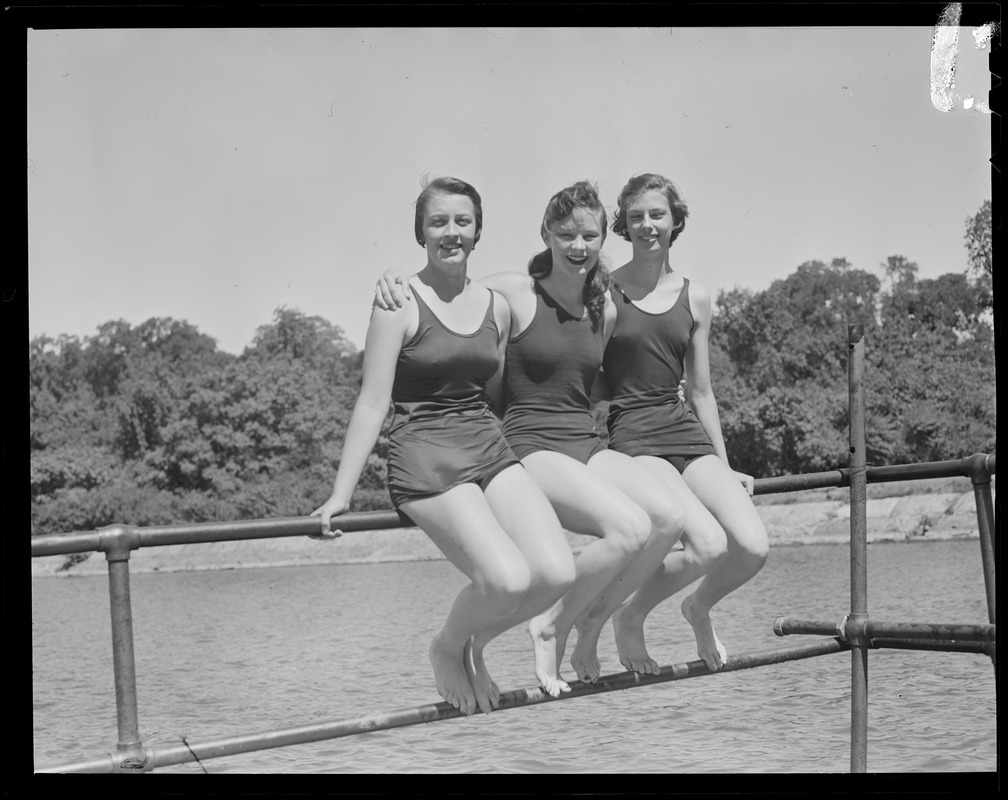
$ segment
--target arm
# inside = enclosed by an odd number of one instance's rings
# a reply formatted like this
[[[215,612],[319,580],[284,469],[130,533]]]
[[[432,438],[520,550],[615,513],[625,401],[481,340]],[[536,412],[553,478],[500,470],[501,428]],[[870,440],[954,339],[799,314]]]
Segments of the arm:
[[[409,276],[400,269],[390,268],[381,275],[376,283],[375,291],[374,306],[386,310],[402,307],[407,299],[413,297],[409,282]],[[476,281],[481,285],[505,295],[526,286],[530,280],[527,274],[514,271],[504,271],[482,278]]]
[[[505,399],[503,382],[506,354],[506,348],[510,333],[510,308],[502,296],[494,292],[494,314],[500,335],[498,346],[499,364],[497,372],[487,383],[487,393],[490,400],[492,409],[497,417],[503,419],[505,411]]]
[[[376,284],[373,306],[386,311],[403,307],[407,299],[412,298],[412,292],[409,283],[409,276],[400,269],[388,268],[379,278]]]
[[[690,283],[690,303],[694,311],[696,326],[686,354],[685,365],[689,378],[689,392],[688,403],[707,434],[719,458],[731,469],[723,438],[717,405],[711,383],[709,359],[709,340],[712,316],[710,295],[703,287]],[[735,472],[749,494],[753,493],[753,476]]]
[[[415,315],[405,311],[388,311],[373,309],[365,343],[362,384],[347,430],[339,466],[331,495],[327,501],[312,513],[321,517],[322,536],[312,538],[330,538],[330,520],[333,515],[344,513],[349,507],[350,499],[362,471],[377,439],[388,411],[398,356]]]

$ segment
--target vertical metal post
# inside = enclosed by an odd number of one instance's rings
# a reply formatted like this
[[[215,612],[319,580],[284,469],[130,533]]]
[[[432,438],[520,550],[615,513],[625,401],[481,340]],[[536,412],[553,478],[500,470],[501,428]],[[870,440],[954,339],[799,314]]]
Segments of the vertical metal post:
[[[977,514],[979,535],[989,620],[992,625],[996,623],[996,541],[993,536],[994,518],[993,504],[990,483],[990,467],[988,463],[989,456],[978,454],[970,457],[970,476],[973,484]],[[997,676],[996,649],[990,655]]]
[[[970,458],[970,472],[974,490],[987,603],[990,623],[996,625],[996,600],[995,579],[996,545],[992,534],[994,523],[993,503],[990,485],[990,470],[987,462],[990,457],[978,454]]]
[[[851,565],[851,612],[849,616],[852,626],[862,630],[867,618],[867,581],[866,464],[864,387],[862,381],[864,370],[864,324],[850,324],[848,328],[849,372],[850,511],[851,515],[850,561]],[[867,771],[867,648],[863,642],[854,641],[851,650],[851,772],[862,773]]]
[[[147,761],[147,756],[142,746],[139,731],[129,575],[129,564],[132,529],[119,526],[112,526],[101,530],[101,545],[105,551],[108,566],[114,673],[117,710],[119,769],[126,772],[142,771]]]

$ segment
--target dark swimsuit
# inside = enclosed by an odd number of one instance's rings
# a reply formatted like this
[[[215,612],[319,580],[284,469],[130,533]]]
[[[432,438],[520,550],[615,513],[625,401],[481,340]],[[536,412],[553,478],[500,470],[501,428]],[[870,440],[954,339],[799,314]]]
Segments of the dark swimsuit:
[[[617,307],[617,321],[604,353],[603,365],[611,396],[607,425],[612,449],[632,456],[649,455],[667,459],[681,472],[689,461],[701,456],[716,453],[703,427],[691,410],[677,396],[678,384],[682,377],[684,360],[693,331],[694,321],[689,302],[689,281],[685,278],[682,289],[672,308],[660,313],[649,313],[640,309],[614,285],[611,296]]]
[[[507,403],[503,426],[505,437],[518,458],[542,450],[563,453],[583,463],[605,447],[597,432],[590,410],[590,392],[602,361],[603,335],[601,328],[594,330],[590,318],[574,318],[549,296],[537,282],[533,282],[536,299],[535,315],[529,327],[508,341],[505,368]]]
[[[389,494],[396,509],[405,501],[439,494],[464,483],[475,482],[484,490],[492,478],[507,467],[518,462],[503,436],[499,421],[490,408],[485,386],[499,367],[499,330],[493,315],[494,296],[492,292],[484,319],[479,329],[471,334],[457,334],[443,324],[415,290],[419,317],[417,332],[403,347],[398,358],[392,394],[394,417],[389,433],[389,448],[387,461]]]

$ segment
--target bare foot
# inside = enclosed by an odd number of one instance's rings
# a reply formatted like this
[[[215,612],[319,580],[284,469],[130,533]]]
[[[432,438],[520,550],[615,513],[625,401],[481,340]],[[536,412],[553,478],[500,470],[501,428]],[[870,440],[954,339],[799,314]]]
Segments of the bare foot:
[[[543,630],[543,620],[537,617],[528,622],[528,631],[533,644],[536,677],[545,691],[552,697],[558,697],[562,691],[570,691],[570,687],[559,678],[557,665],[558,661],[558,644],[555,634],[547,636]]]
[[[482,649],[474,646],[474,638],[470,638],[465,647],[464,656],[464,663],[470,684],[474,691],[477,705],[484,713],[488,713],[499,706],[500,691],[498,686],[490,676],[484,661]]]
[[[580,620],[575,626],[578,632],[577,641],[571,656],[570,662],[580,680],[592,683],[596,682],[600,675],[601,669],[597,654],[597,645],[602,626],[595,620],[585,617]]]
[[[700,657],[713,672],[719,669],[725,664],[727,658],[726,649],[718,638],[713,628],[709,615],[709,610],[705,610],[696,602],[694,594],[685,598],[681,606],[681,610],[684,617],[693,628],[697,644],[697,652]]]
[[[466,715],[474,713],[476,705],[475,695],[463,664],[462,654],[445,644],[441,632],[432,639],[429,654],[434,672],[438,692],[443,699]]]
[[[656,661],[650,657],[647,651],[644,639],[643,626],[644,619],[633,615],[625,605],[616,610],[612,618],[617,650],[620,662],[627,670],[642,674],[660,674],[660,667]]]
[[[556,637],[556,653],[557,675],[557,682],[560,689],[561,693],[566,693],[571,691],[569,684],[562,676],[560,672],[566,650],[566,645],[570,630],[569,628],[562,633],[558,633]]]

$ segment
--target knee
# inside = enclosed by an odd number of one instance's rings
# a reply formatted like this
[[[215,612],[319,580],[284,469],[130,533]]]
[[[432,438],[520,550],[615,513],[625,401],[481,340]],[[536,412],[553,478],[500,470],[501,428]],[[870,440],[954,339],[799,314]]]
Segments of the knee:
[[[573,554],[566,558],[554,561],[540,569],[539,576],[536,582],[543,593],[556,600],[565,594],[575,582],[576,570]]]
[[[684,533],[686,521],[685,511],[676,504],[671,502],[664,502],[650,510],[650,517],[654,534],[659,537],[671,547]]]
[[[728,551],[728,542],[726,532],[719,526],[706,526],[701,529],[694,529],[689,531],[686,549],[687,558],[698,566],[709,567],[727,555]]]
[[[620,550],[622,554],[630,555],[635,554],[645,547],[651,534],[652,522],[648,514],[638,506],[634,505],[621,510],[609,524],[605,539]]]
[[[761,524],[758,529],[750,531],[746,537],[738,542],[736,558],[746,563],[754,573],[763,567],[769,554],[769,540],[765,529]]]
[[[531,587],[532,575],[526,563],[517,561],[511,564],[499,564],[494,571],[475,576],[473,585],[486,602],[503,615],[516,609],[523,601]]]

